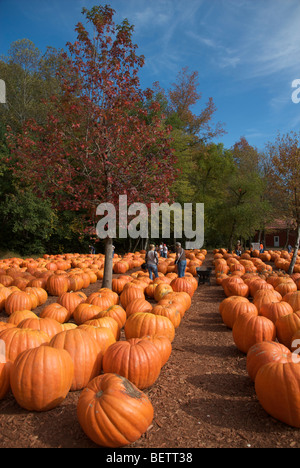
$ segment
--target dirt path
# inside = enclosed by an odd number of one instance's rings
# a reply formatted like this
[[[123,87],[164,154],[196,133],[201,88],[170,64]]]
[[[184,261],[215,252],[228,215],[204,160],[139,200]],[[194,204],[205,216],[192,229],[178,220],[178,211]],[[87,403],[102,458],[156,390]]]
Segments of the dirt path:
[[[192,306],[186,313],[176,333],[171,356],[154,385],[145,391],[149,396],[154,407],[155,414],[152,426],[143,437],[127,448],[235,448],[300,447],[299,431],[279,422],[267,415],[260,405],[256,397],[253,384],[246,371],[246,358],[236,347],[232,339],[232,332],[222,323],[218,308],[219,304],[225,296],[220,286],[216,285],[213,278],[211,285],[200,285],[193,297]],[[0,402],[0,448],[23,448],[27,447],[46,448],[62,447],[67,448],[96,448],[97,446],[87,439],[80,427],[76,415],[76,405],[80,392],[70,393],[61,406],[47,413],[31,413],[20,408],[10,393],[5,400]],[[100,288],[97,284],[86,290],[87,293]],[[212,256],[208,254],[206,263],[211,265]]]

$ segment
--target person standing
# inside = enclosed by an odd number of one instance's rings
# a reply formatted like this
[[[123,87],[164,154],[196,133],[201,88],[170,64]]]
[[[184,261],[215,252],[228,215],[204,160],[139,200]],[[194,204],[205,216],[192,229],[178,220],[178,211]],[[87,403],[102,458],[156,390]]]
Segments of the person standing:
[[[163,257],[163,244],[162,241],[159,247],[160,256]]]
[[[150,249],[146,254],[145,260],[149,274],[149,277],[151,281],[153,278],[153,273],[156,279],[159,276],[158,273],[158,267],[157,269],[158,261],[158,255],[156,250],[155,249],[155,245],[151,244],[149,245]]]
[[[175,263],[177,264],[178,272],[178,277],[180,278],[185,276],[185,272],[186,266],[187,265],[185,251],[179,242],[176,242],[176,256]]]
[[[164,244],[163,247],[163,257],[166,258],[167,258],[168,250],[168,248],[166,244]]]

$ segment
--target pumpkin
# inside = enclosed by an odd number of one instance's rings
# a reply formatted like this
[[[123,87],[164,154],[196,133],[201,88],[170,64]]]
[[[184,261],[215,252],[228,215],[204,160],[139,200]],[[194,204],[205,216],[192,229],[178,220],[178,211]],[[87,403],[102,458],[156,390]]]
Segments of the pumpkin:
[[[255,389],[257,397],[264,410],[274,418],[293,427],[300,428],[300,368],[299,363],[289,362],[282,362],[273,362],[263,365],[257,372],[255,380]]]
[[[151,312],[152,308],[152,304],[150,302],[143,298],[139,298],[135,299],[129,303],[126,309],[126,313],[127,317],[128,317],[134,313],[139,312]]]
[[[22,352],[17,358],[11,367],[10,378],[11,390],[17,402],[21,407],[30,411],[48,411],[60,405],[67,395],[71,386],[74,371],[72,359],[68,352],[62,349],[55,349],[48,346],[41,346]]]
[[[224,309],[227,305],[228,304],[232,302],[230,301],[242,301],[248,303],[250,302],[248,298],[240,296],[229,296],[222,300],[220,304],[219,305],[219,312],[221,316]]]
[[[163,282],[158,284],[154,291],[154,300],[157,302],[162,299],[163,299],[165,295],[171,292],[173,292],[173,289],[171,285],[167,283]]]
[[[275,302],[279,302],[282,300],[282,296],[275,290],[261,289],[256,292],[253,299],[253,303],[255,304],[257,308],[259,313],[262,306],[263,305],[267,303]]]
[[[263,341],[257,343],[250,348],[247,354],[246,366],[248,374],[252,381],[254,381],[258,371],[261,366],[270,362],[280,361],[281,362],[288,362],[291,358],[291,353],[289,349],[283,345],[277,342],[273,341]]]
[[[105,310],[104,311],[100,311],[96,317],[94,318],[110,317],[114,318],[118,324],[120,330],[121,329],[123,328],[126,322],[127,317],[126,312],[121,306],[117,305],[114,305],[109,307]]]
[[[11,314],[8,319],[7,322],[16,326],[18,326],[19,323],[28,318],[38,318],[38,316],[33,312],[29,310],[23,310],[21,311],[16,311]]]
[[[176,307],[175,305],[166,305],[156,304],[151,311],[152,314],[164,316],[170,319],[173,324],[175,328],[178,328],[181,322],[181,317],[180,313]]]
[[[48,343],[50,339],[48,335],[43,331],[39,330],[27,329],[21,329],[17,327],[13,326],[12,328],[8,328],[0,332],[0,340],[3,340],[5,344],[5,349],[6,359],[13,362],[17,357],[21,353],[26,350],[38,347],[43,344]]]
[[[0,400],[1,400],[6,396],[10,389],[10,372],[12,363],[11,361],[1,362],[1,359],[0,361]]]
[[[300,291],[296,291],[298,292],[290,292],[285,295],[284,295],[282,300],[289,303],[293,309],[294,312],[300,310]]]
[[[245,314],[257,316],[258,315],[258,311],[255,305],[249,301],[245,301],[233,300],[234,301],[229,301],[226,305],[222,307],[222,312],[221,316],[224,323],[228,328],[232,329],[236,320],[241,314]]]
[[[145,299],[145,295],[143,289],[140,288],[135,285],[131,287],[125,287],[120,295],[120,302],[123,308],[126,310],[129,303],[138,298],[140,298]],[[132,283],[127,283],[127,285],[126,286],[130,285]]]
[[[80,390],[85,387],[90,380],[100,373],[101,369],[102,355],[99,351],[98,345],[95,339],[85,330],[79,327],[63,331],[54,336],[50,341],[49,346],[58,349],[65,349],[71,356],[74,366],[74,373],[70,390],[73,391]]]
[[[170,285],[175,292],[183,292],[187,293],[191,297],[193,297],[195,290],[192,283],[185,278],[185,277],[178,278],[180,277],[178,277],[172,281]],[[156,287],[154,294],[154,299],[157,289],[157,288]]]
[[[65,275],[57,275],[55,273],[48,277],[47,281],[46,288],[50,296],[60,296],[64,293],[68,291],[69,284],[68,281],[68,277]]]
[[[169,359],[170,356],[172,351],[172,345],[170,341],[166,336],[160,335],[155,335],[149,336],[151,335],[145,335],[147,336],[142,336],[143,339],[148,339],[156,346],[159,351],[161,356],[162,366],[163,367]]]
[[[98,345],[103,356],[110,344],[112,344],[116,342],[116,341],[115,337],[111,329],[107,327],[99,327],[91,325],[83,324],[78,326],[81,328],[85,330],[90,333],[97,342]]]
[[[154,412],[152,404],[146,395],[134,385],[124,377],[114,374],[108,374],[100,375],[93,379],[81,393],[77,405],[77,415],[80,426],[88,437],[95,443],[101,446],[115,448],[128,445],[138,440],[150,425],[153,419]]]
[[[300,311],[298,311],[278,318],[275,324],[276,328],[276,335],[279,342],[283,344],[290,349],[292,338],[296,331],[300,329]]]
[[[52,303],[48,305],[40,312],[39,317],[42,318],[50,318],[62,324],[68,321],[71,317],[71,313],[64,307],[61,304],[57,303]]]
[[[241,314],[235,321],[232,330],[232,334],[234,342],[239,350],[245,354],[249,351],[250,347],[259,342],[267,340],[270,341],[274,341],[276,337],[276,330],[275,326],[272,321],[262,316],[258,316],[250,314]]]
[[[293,313],[293,310],[290,304],[282,300],[283,301],[277,302],[273,302],[267,303],[262,305],[260,309],[260,315],[262,315],[268,318],[275,324],[278,318]]]
[[[156,381],[160,374],[162,363],[160,353],[155,345],[149,340],[145,340],[141,338],[134,338],[126,340],[119,341],[111,345],[106,351],[103,358],[103,373],[115,373],[126,378],[141,390],[149,387]]]
[[[171,342],[175,339],[175,328],[173,324],[169,318],[163,316],[155,315],[151,313],[144,313],[142,312],[131,315],[127,320],[124,328],[125,334],[126,339],[142,337],[144,335],[158,335],[156,334],[167,336]]]
[[[74,292],[70,291],[65,293],[64,293],[58,298],[57,302],[68,310],[71,315],[71,317],[73,313],[78,304],[82,303],[83,302],[87,302],[87,297],[82,291]]]
[[[23,310],[32,310],[33,306],[31,298],[29,294],[23,291],[13,291],[7,298],[5,302],[5,311],[8,316],[12,314],[13,312]]]
[[[175,291],[172,293],[170,293],[164,296],[164,300],[173,300],[177,302],[180,302],[184,307],[186,312],[191,306],[192,301],[190,295],[186,292],[183,291],[179,292],[175,292]],[[159,301],[160,303],[162,302],[160,301]]]
[[[35,318],[27,318],[18,324],[18,328],[25,329],[27,328],[30,329],[40,330],[44,332],[51,338],[57,334],[58,333],[62,331],[62,328],[60,323],[53,319],[48,317],[44,318],[37,317]]]
[[[97,317],[100,311],[101,313],[102,308],[96,305],[84,302],[82,302],[78,304],[73,312],[73,318],[76,324],[80,325],[84,323]]]
[[[91,325],[97,327],[105,327],[109,328],[112,332],[116,340],[119,340],[120,336],[120,328],[117,321],[112,317],[106,316],[105,317],[95,318],[84,323],[87,325]]]

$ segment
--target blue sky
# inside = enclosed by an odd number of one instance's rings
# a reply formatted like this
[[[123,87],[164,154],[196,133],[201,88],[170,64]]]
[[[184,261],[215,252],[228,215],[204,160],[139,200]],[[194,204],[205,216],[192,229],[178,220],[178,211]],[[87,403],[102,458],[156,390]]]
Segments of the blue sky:
[[[135,26],[134,41],[138,46],[138,52],[145,56],[146,61],[140,76],[142,87],[146,88],[156,81],[167,91],[176,79],[177,74],[184,66],[199,73],[199,90],[203,96],[194,109],[195,114],[200,111],[211,96],[217,108],[214,121],[224,122],[227,133],[219,139],[228,149],[244,135],[250,144],[262,150],[268,141],[274,141],[278,132],[298,131],[300,122],[300,105],[292,102],[292,81],[300,78],[300,0],[108,0],[100,3],[110,5],[116,12],[116,23],[126,18]],[[47,45],[64,49],[66,42],[75,40],[74,28],[77,22],[83,20],[82,7],[90,8],[101,2],[94,0],[0,0],[0,55],[5,54],[13,41],[24,38],[30,39],[43,52]]]

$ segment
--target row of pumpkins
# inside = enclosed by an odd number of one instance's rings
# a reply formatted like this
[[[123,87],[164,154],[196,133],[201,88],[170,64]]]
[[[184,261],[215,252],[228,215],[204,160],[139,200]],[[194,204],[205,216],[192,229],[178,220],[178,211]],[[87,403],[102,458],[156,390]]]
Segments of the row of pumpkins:
[[[103,259],[97,256],[72,254],[64,256],[54,256],[36,260],[9,259],[0,263],[0,311],[4,312],[7,320],[0,322],[0,344],[4,343],[5,356],[0,359],[0,399],[4,398],[10,390],[21,407],[29,411],[48,411],[60,405],[70,391],[80,391],[77,407],[77,415],[80,426],[89,438],[98,445],[108,447],[121,447],[134,442],[147,430],[153,419],[153,406],[143,390],[153,385],[170,356],[175,333],[186,311],[190,308],[193,295],[198,285],[196,278],[189,271],[184,278],[178,278],[176,271],[160,273],[158,278],[150,281],[149,274],[139,269],[131,273],[114,275],[112,289],[102,288],[86,296],[84,289],[100,278]],[[126,255],[128,269],[139,267],[144,261],[144,252]],[[159,265],[172,263],[172,258],[159,259]],[[206,252],[186,252],[192,258],[197,255],[205,256]],[[57,296],[56,302],[48,301],[49,296]],[[125,260],[117,257],[114,265]],[[33,311],[38,307],[42,310],[38,315]]]
[[[252,257],[248,253],[242,257],[219,250],[214,252],[214,264],[217,283],[221,285],[226,297],[219,305],[219,311],[223,322],[232,332],[233,341],[239,350],[246,355],[246,367],[249,376],[254,383],[256,395],[264,410],[273,417],[293,427],[300,428],[300,362],[299,358],[300,332],[300,273],[296,272],[291,275],[286,274],[286,269],[278,269],[279,258],[285,259],[288,263],[287,252],[277,252],[276,257],[272,259],[270,253],[268,259],[262,254]],[[274,267],[269,264],[274,260]]]

